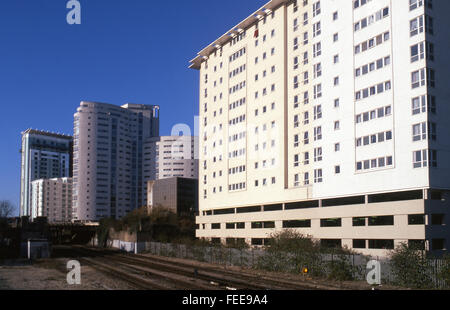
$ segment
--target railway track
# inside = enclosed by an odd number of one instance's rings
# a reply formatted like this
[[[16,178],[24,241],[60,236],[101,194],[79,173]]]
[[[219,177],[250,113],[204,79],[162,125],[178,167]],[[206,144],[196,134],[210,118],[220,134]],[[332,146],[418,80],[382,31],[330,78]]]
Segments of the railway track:
[[[198,270],[207,271],[218,271],[223,274],[241,279],[248,281],[259,283],[270,283],[274,285],[283,289],[300,290],[321,290],[325,289],[326,290],[335,289],[342,290],[342,287],[335,285],[330,284],[325,286],[317,283],[312,283],[302,282],[294,280],[284,280],[279,278],[275,278],[267,275],[260,276],[243,271],[242,270],[238,272],[234,271],[221,269],[219,270],[215,267],[202,266]],[[136,254],[132,256],[159,262],[167,262],[169,258],[165,258],[158,256],[148,254],[144,255],[140,254]],[[185,262],[176,261],[175,263],[180,266],[195,268],[195,265]]]
[[[83,247],[76,247],[75,250],[86,256],[92,256],[97,259],[106,259],[109,264],[113,263],[122,268],[127,268],[135,273],[139,273],[141,277],[155,277],[167,282],[174,284],[177,288],[192,289],[225,289],[248,290],[306,290],[329,289],[342,289],[337,287],[320,285],[313,283],[307,283],[287,280],[277,279],[267,276],[259,276],[242,272],[229,271],[211,267],[203,267],[185,262],[173,261],[169,259],[151,255],[139,255],[123,254],[115,250],[89,248]],[[168,289],[166,288],[153,288],[156,289]]]
[[[149,277],[157,279],[163,283],[168,283],[168,286],[151,287],[154,283],[145,283],[150,288],[142,287],[144,289],[181,289],[204,290],[229,289],[234,289],[231,285],[230,280],[225,283],[221,278],[205,275],[195,274],[194,270],[186,270],[186,268],[177,268],[177,266],[158,263],[154,263],[140,259],[135,259],[126,255],[120,254],[116,251],[112,251],[78,247],[74,249],[80,256],[80,261],[92,266],[100,271],[105,271],[115,276],[117,273],[122,280],[133,283],[137,281]],[[243,287],[244,283],[240,283],[240,289],[256,289],[256,287]],[[128,281],[127,275],[132,276],[131,281]]]
[[[105,274],[121,280],[127,283],[133,287],[137,289],[144,290],[164,290],[168,288],[147,279],[137,276],[118,268],[107,265],[109,264],[102,263],[90,258],[80,258],[79,260],[81,264],[89,266]]]

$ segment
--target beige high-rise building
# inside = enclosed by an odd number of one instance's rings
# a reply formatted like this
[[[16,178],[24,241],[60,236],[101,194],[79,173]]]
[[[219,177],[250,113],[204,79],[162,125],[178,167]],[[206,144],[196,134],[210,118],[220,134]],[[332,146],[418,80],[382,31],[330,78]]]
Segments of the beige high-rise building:
[[[450,8],[449,1],[387,0],[272,0],[199,52],[190,67],[200,71],[200,116],[199,209],[197,237],[223,242],[235,242],[238,238],[254,245],[263,245],[271,233],[291,228],[318,239],[325,246],[346,246],[359,252],[382,256],[402,242],[422,244],[424,248],[439,254],[448,249],[450,236],[450,126],[446,118],[450,113],[450,106],[446,103],[450,90],[446,84],[450,62],[443,56],[450,46],[447,30],[450,22],[444,15]]]
[[[72,218],[72,178],[56,178],[52,179],[41,179],[31,182],[31,209],[32,213],[31,215],[32,219],[39,217],[46,217],[49,223],[64,223],[71,222]]]
[[[198,141],[198,137],[192,136],[163,136],[150,138],[144,143],[144,176],[146,180],[157,180],[175,177],[198,179],[198,157],[197,153]]]

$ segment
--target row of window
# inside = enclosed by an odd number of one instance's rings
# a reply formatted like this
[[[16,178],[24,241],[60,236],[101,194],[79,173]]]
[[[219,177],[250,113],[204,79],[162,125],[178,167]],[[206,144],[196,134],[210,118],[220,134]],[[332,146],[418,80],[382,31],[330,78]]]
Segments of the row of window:
[[[426,85],[430,87],[435,87],[435,72],[433,69],[427,68],[422,68],[422,69],[415,71],[411,73],[411,85],[412,89],[418,88]]]
[[[424,59],[426,55],[427,60],[435,61],[434,60],[434,44],[429,42],[424,41],[417,44],[411,46],[410,50],[411,52],[411,63]]]
[[[425,122],[418,124],[414,124],[412,127],[413,142],[430,139],[434,141],[436,141],[437,137],[437,127],[435,123],[429,122]]]
[[[355,227],[390,226],[394,226],[394,216],[372,216],[368,217],[356,217],[352,218],[352,226]],[[282,221],[282,228],[311,228],[311,219],[301,219],[297,220],[288,220]],[[324,228],[335,227],[342,227],[342,218],[328,218],[326,219],[320,219],[320,227]],[[276,228],[275,221],[258,221],[254,222],[251,222],[251,229],[272,229]],[[408,225],[425,225],[425,214],[410,214],[408,217]],[[436,226],[441,226],[445,224],[445,214],[431,214],[431,225]],[[225,229],[245,229],[245,222],[241,222],[237,223],[225,223]],[[211,223],[211,229],[221,229],[221,223]]]
[[[229,122],[230,127],[231,125],[235,125],[242,122],[245,122],[246,118],[246,115],[244,114],[240,116],[232,119]]]
[[[354,24],[354,30],[355,32],[365,28],[372,24],[389,16],[389,7],[386,7],[382,9],[376,12],[376,13],[362,19]]]
[[[246,101],[246,97],[242,98],[233,102],[229,105],[229,109],[232,110],[244,105],[245,105]]]
[[[431,95],[421,95],[423,96],[413,98],[412,101],[412,114],[415,115],[427,112],[427,111],[436,114],[436,100],[435,96]]]
[[[229,89],[229,94],[235,93],[236,92],[242,89],[246,86],[246,81],[242,81],[244,82],[240,82],[239,84],[235,85]]]
[[[378,108],[378,109],[356,115],[355,120],[357,124],[364,122],[368,122],[368,121],[389,116],[392,114],[392,108],[389,104],[389,106]]]
[[[359,171],[365,170],[365,171],[374,169],[381,168],[389,167],[393,165],[393,157],[391,156],[386,156],[388,157],[383,157],[370,160],[361,161],[356,163],[356,170]]]
[[[267,178],[264,178],[261,180],[261,184],[259,180],[255,180],[255,187],[259,187],[259,184],[263,185],[261,186],[266,186],[270,183],[268,183],[268,179]],[[271,183],[272,185],[276,184],[276,178],[274,177],[271,178]]]
[[[237,134],[232,134],[234,135],[229,136],[229,141],[230,143],[233,142],[243,139],[247,138],[246,137],[246,132],[244,131],[245,132],[241,132]]]
[[[262,95],[265,96],[269,93],[268,92],[267,88],[264,88],[262,91]],[[272,92],[274,92],[276,88],[274,83],[273,85],[272,83],[270,90]],[[258,99],[259,97],[259,92],[257,92],[259,91],[255,92],[255,99]]]
[[[241,49],[233,54],[229,57],[229,61],[230,63],[242,56],[246,54],[246,49],[245,47]]]
[[[421,7],[425,4],[426,7],[430,9],[432,9],[433,5],[433,1],[431,0],[409,0],[410,4],[410,11],[412,11],[419,7]]]
[[[354,9],[360,8],[359,7],[363,6],[368,3],[372,1],[373,0],[354,0],[354,7],[353,5]]]
[[[370,39],[359,44],[354,47],[354,52],[355,54],[359,54],[377,46],[382,44],[382,43],[387,41],[390,40],[390,33],[389,31],[384,33]]]
[[[231,78],[239,74],[244,72],[246,69],[246,64],[244,64],[242,65],[237,68],[233,70],[229,73],[229,78]]]
[[[391,81],[385,81],[387,82],[380,83],[376,85],[360,90],[355,93],[355,99],[358,101],[369,97],[372,96],[383,93],[383,92],[391,90]]]
[[[357,77],[368,74],[370,72],[381,69],[391,64],[391,60],[390,56],[386,56],[388,57],[381,58],[376,61],[366,65],[361,66],[361,67],[356,69],[355,72],[355,76]]]
[[[435,150],[431,150],[426,149],[426,150],[413,151],[413,168],[432,167],[436,168],[438,166],[437,161],[437,151]]]
[[[422,15],[410,21],[410,36],[412,37],[424,32],[424,31],[427,33],[432,35],[434,33],[433,26],[433,18],[427,15]]]
[[[244,182],[240,182],[242,183],[238,183],[229,185],[229,191],[233,191],[244,190],[246,187],[246,183]],[[215,187],[213,190],[214,194],[215,192]]]
[[[229,157],[230,159],[239,157],[244,156],[245,156],[246,152],[246,149],[244,148],[242,149],[237,150],[230,152],[229,153]]]
[[[392,140],[392,131],[385,131],[387,132],[383,132],[376,134],[371,135],[356,139],[356,145],[357,147],[366,146],[370,144],[382,143],[383,142]]]
[[[231,168],[229,168],[229,175],[231,175],[244,172],[246,171],[246,166],[244,165],[240,166]]]

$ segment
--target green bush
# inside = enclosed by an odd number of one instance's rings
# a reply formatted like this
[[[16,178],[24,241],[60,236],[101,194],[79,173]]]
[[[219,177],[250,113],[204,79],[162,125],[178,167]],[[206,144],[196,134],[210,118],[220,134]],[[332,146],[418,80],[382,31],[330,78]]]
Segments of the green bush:
[[[444,263],[444,264],[439,274],[438,273],[438,278],[444,281],[445,281],[446,287],[446,288],[450,288],[450,255],[448,254],[443,257]]]
[[[428,289],[434,287],[432,279],[429,272],[427,261],[426,252],[418,246],[414,245],[409,245],[406,243],[402,243],[390,253],[390,259],[392,271],[394,278],[394,284],[405,287],[420,289]]]
[[[355,275],[358,271],[352,264],[348,255],[341,255],[343,254],[335,256],[333,260],[327,263],[328,271],[328,278],[331,279],[341,281],[350,281],[355,280]]]

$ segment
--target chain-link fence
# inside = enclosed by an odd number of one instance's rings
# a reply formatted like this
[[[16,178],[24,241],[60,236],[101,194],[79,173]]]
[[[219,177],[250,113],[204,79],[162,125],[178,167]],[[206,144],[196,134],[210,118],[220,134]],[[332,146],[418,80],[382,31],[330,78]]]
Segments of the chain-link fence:
[[[269,252],[263,249],[249,248],[238,249],[219,246],[205,246],[151,242],[147,242],[141,246],[142,252],[160,256],[179,258],[227,266],[238,266],[248,268],[283,272],[300,273],[306,268],[311,276],[324,277],[340,280],[358,280],[365,281],[367,276],[367,264],[372,258],[363,255],[353,254],[337,254],[309,253],[301,252],[297,253]],[[433,259],[427,259],[424,270],[426,278],[429,279],[428,288],[441,289],[449,288],[445,280],[440,277],[441,271],[448,264],[445,260]],[[383,284],[398,284],[398,269],[395,273],[391,262],[387,259],[379,260],[381,267],[381,278]],[[411,270],[412,273],[421,271]]]

